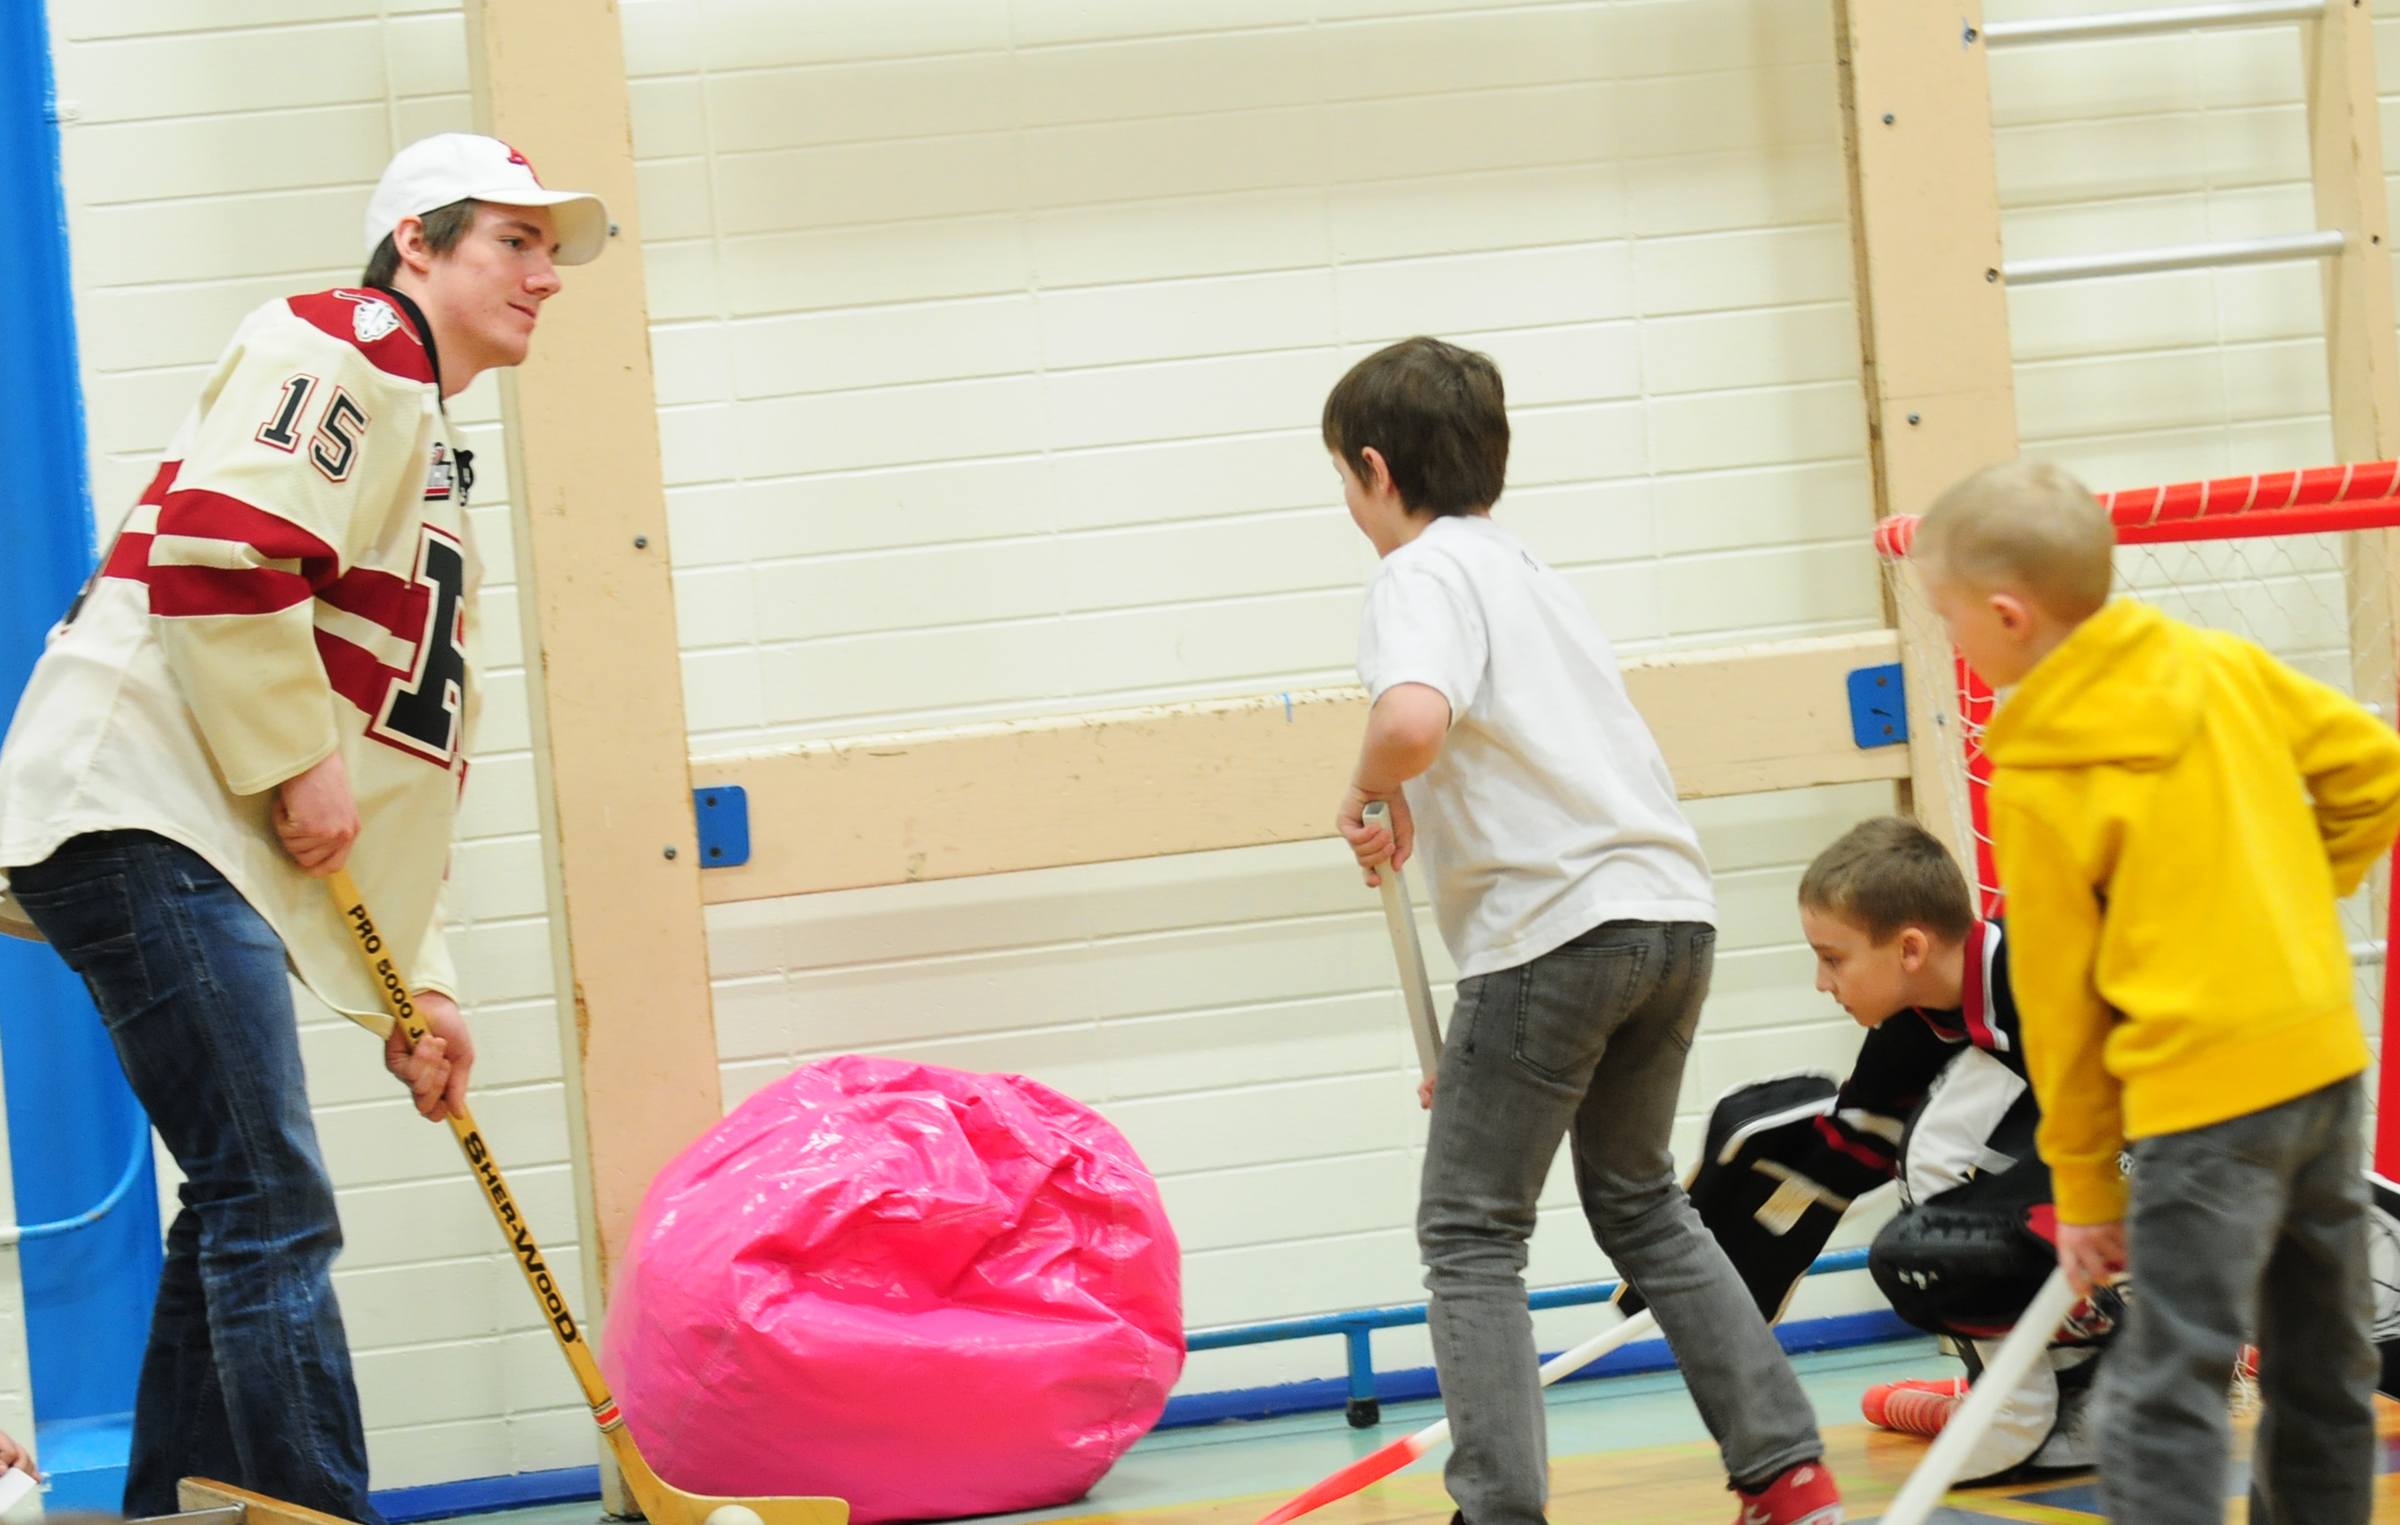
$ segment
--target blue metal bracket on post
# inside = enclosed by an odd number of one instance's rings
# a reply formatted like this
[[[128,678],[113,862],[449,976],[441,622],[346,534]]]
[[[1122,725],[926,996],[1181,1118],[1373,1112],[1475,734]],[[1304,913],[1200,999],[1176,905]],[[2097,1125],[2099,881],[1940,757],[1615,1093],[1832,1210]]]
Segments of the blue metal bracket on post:
[[[751,854],[746,790],[738,786],[720,786],[695,790],[693,795],[702,868],[726,868],[746,864]]]
[[[1848,675],[1847,686],[1854,741],[1860,749],[1869,749],[1906,743],[1910,737],[1901,664],[1893,663],[1855,669]]]

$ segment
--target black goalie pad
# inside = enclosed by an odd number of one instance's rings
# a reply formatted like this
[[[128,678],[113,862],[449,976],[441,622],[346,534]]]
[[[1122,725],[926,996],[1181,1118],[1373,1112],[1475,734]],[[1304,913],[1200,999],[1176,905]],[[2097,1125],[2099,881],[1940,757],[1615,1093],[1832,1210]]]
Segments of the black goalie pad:
[[[1700,1163],[1687,1179],[1686,1190],[1701,1219],[1724,1250],[1765,1318],[1775,1320],[1855,1197],[1889,1180],[1889,1171],[1850,1147],[1832,1121],[1838,1088],[1831,1076],[1799,1073],[1746,1084],[1728,1093],[1712,1108]],[[1630,1281],[1617,1294],[1618,1307],[1629,1316],[1647,1305]]]
[[[1901,1319],[1928,1332],[1987,1339],[2006,1336],[2056,1264],[2055,1250],[2027,1226],[2024,1211],[2001,1206],[1949,1203],[1948,1195],[1902,1212],[1883,1227],[1870,1249],[1869,1270]]]
[[[2369,1259],[2373,1298],[2373,1335],[2381,1360],[2378,1390],[2389,1396],[2400,1397],[2400,1185],[2370,1171],[2368,1175],[2372,1202],[2369,1217]]]

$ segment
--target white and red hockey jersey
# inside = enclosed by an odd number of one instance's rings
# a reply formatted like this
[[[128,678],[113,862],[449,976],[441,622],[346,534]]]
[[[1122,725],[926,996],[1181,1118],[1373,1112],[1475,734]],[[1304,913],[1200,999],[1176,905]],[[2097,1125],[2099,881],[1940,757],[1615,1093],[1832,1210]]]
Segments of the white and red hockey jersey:
[[[407,972],[413,987],[451,992],[454,976],[442,940],[439,905],[478,688],[466,644],[478,570],[468,538],[460,460],[449,441],[431,335],[407,298],[372,289],[336,289],[268,303],[245,319],[93,578],[49,638],[0,749],[0,893],[7,867],[38,863],[76,834],[116,829],[146,829],[190,847],[223,873],[280,935],[298,977],[339,1011],[381,1011],[324,884],[303,874],[282,849],[271,826],[275,787],[340,749],[363,823],[348,866],[394,948],[419,950]],[[19,908],[0,894],[0,930],[33,936]]]

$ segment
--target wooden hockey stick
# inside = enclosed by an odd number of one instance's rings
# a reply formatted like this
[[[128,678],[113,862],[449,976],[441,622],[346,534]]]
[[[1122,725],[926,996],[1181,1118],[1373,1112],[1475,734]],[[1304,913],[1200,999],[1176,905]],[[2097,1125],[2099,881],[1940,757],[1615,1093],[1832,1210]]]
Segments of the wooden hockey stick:
[[[489,1147],[469,1111],[462,1106],[451,1111],[450,1126],[523,1275],[572,1370],[594,1418],[632,1494],[652,1525],[705,1525],[722,1512],[713,1525],[846,1525],[850,1511],[845,1500],[827,1497],[728,1497],[691,1494],[663,1482],[644,1460],[561,1288],[545,1261]],[[406,977],[380,935],[349,873],[337,869],[327,883],[364,966],[391,1021],[405,1031],[412,1046],[428,1035],[428,1028],[414,1007]]]
[[[2054,1270],[1969,1390],[1881,1519],[1879,1525],[1924,1525],[1966,1461],[1969,1452],[2050,1343],[2077,1299],[2063,1269]]]
[[[1410,1022],[1419,1057],[1422,1077],[1431,1080],[1438,1067],[1442,1041],[1411,903],[1403,872],[1388,862],[1377,866],[1383,907],[1394,948]],[[1388,804],[1376,800],[1365,807],[1363,818],[1367,825],[1391,826]]]

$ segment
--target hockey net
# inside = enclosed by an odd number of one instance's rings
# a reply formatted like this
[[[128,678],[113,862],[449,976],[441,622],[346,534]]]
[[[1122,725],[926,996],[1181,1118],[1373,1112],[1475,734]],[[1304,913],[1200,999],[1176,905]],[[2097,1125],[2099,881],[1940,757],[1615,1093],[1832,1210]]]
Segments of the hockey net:
[[[2383,533],[2400,525],[2400,462],[2384,462],[2185,483],[2102,494],[2118,532],[2116,594],[2143,600],[2188,623],[2240,633],[2292,666],[2350,694],[2389,725],[2400,697],[2395,658],[2393,537]],[[1878,524],[1875,536],[1902,641],[1909,716],[1955,730],[1959,744],[1939,748],[1951,760],[1949,841],[1973,846],[1971,872],[1985,914],[1999,910],[2001,889],[1993,868],[1985,792],[1989,772],[1980,741],[1995,702],[1991,689],[1954,654],[1945,661],[1919,661],[1918,654],[1951,651],[1907,554],[1917,520],[1897,515]],[[2378,1076],[2374,1158],[2378,1174],[2400,1180],[2400,1045],[2387,1044],[2387,1013],[2400,1013],[2388,953],[2393,927],[2388,864],[2342,907],[2366,1035],[2379,1056],[2394,1055]]]

